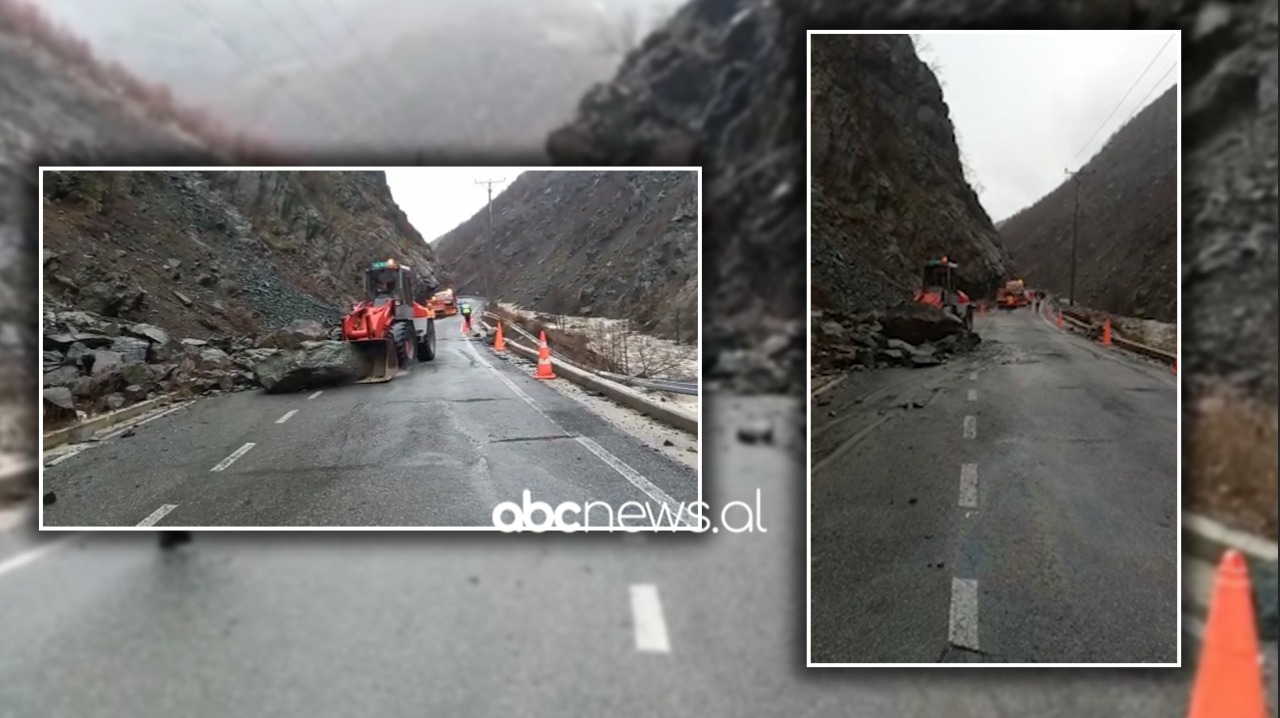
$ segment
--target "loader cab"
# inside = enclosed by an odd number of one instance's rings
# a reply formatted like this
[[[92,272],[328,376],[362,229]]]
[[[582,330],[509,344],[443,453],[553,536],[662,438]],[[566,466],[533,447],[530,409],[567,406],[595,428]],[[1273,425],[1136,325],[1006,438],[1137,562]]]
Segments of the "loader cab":
[[[944,259],[942,260],[931,260],[925,263],[923,271],[921,286],[926,292],[940,290],[947,293],[955,292],[955,282],[954,269],[955,265]]]
[[[392,301],[405,305],[412,304],[412,276],[410,268],[396,264],[393,259],[374,263],[365,273],[365,298],[379,308]]]

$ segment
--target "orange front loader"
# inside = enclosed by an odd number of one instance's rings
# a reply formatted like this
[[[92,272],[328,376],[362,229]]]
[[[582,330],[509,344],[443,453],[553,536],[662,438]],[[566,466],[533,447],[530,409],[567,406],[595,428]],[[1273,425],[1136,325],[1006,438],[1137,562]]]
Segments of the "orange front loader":
[[[342,323],[342,338],[353,345],[363,358],[366,370],[357,383],[385,382],[395,377],[401,367],[407,367],[413,357],[422,362],[434,360],[436,347],[434,312],[428,307],[413,301],[413,275],[411,269],[392,259],[373,263],[365,273],[365,300],[354,306]]]
[[[940,260],[929,260],[925,262],[921,285],[915,292],[913,299],[915,302],[935,306],[959,319],[969,330],[973,330],[973,304],[966,293],[958,289],[956,273],[959,265],[944,257]]]

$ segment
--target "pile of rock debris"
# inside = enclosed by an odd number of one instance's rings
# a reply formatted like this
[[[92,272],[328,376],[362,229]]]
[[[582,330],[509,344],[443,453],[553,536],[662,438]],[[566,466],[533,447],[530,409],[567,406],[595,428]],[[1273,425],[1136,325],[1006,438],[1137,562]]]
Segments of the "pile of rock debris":
[[[979,344],[980,338],[955,317],[928,305],[906,304],[892,309],[855,314],[832,312],[815,312],[813,318],[813,367],[815,371],[857,371],[889,366],[925,367],[940,364],[950,355],[971,350]]]
[[[165,394],[188,396],[225,393],[260,387],[270,392],[296,391],[318,383],[332,384],[352,379],[361,371],[359,360],[344,342],[328,340],[336,332],[317,321],[300,320],[260,337],[173,338],[160,327],[143,323],[129,323],[83,311],[45,311],[44,322],[43,367],[43,407],[46,430],[66,425],[84,417],[120,408]]]

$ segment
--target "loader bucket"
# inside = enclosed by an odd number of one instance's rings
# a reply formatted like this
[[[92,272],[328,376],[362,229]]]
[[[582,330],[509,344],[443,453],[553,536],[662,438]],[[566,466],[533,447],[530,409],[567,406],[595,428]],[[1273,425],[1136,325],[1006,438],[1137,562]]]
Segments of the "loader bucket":
[[[362,368],[367,369],[362,377],[355,383],[379,383],[389,381],[395,377],[399,368],[395,344],[389,339],[367,339],[350,341],[354,351],[360,356]]]

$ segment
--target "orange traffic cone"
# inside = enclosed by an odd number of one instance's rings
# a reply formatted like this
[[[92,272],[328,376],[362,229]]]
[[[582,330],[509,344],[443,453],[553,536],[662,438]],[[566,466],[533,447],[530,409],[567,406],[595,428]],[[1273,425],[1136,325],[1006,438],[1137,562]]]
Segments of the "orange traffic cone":
[[[546,339],[545,330],[540,333],[540,341],[538,361],[534,378],[547,380],[557,378],[553,371],[550,359],[550,351]]]
[[[1101,345],[1108,346],[1112,345],[1111,328],[1111,321],[1108,316],[1104,321],[1103,331],[1101,341]]]
[[[979,304],[979,316],[984,317],[986,312],[986,306],[984,302],[983,304]]]
[[[1061,310],[1059,307],[1057,314],[1057,328],[1062,329],[1063,327],[1063,315]]]
[[[1193,686],[1189,718],[1264,718],[1266,711],[1257,631],[1248,570],[1241,552],[1233,549],[1224,554],[1217,571],[1199,663]]]
[[[501,352],[505,351],[505,341],[503,331],[502,323],[499,321],[497,325],[495,340],[493,347],[496,352]]]

